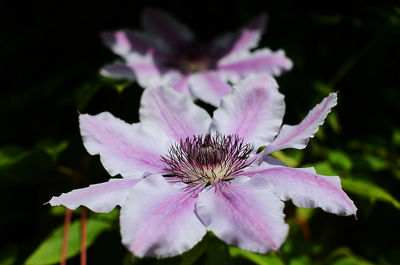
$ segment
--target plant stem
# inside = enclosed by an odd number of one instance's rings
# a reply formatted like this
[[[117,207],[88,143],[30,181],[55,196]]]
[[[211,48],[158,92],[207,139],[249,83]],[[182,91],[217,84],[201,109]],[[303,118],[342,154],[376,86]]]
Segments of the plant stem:
[[[62,246],[61,260],[60,264],[62,265],[66,265],[66,259],[68,243],[69,227],[71,220],[72,212],[70,209],[66,209],[64,223],[63,239]]]
[[[81,212],[81,254],[80,259],[81,265],[86,265],[87,261],[86,248],[86,240],[87,222],[87,209],[86,207],[82,207]]]

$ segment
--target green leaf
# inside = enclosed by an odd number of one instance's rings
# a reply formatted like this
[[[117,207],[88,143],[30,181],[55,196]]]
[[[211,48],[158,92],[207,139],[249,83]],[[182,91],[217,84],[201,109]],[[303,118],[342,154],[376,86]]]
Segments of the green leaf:
[[[115,79],[110,77],[100,76],[102,81],[110,85],[114,88],[120,93],[122,93],[126,87],[127,87],[134,83],[133,82],[125,79]]]
[[[337,134],[341,133],[342,129],[339,120],[339,118],[336,112],[335,113],[334,111],[330,113],[327,118],[327,122],[336,134]]]
[[[206,265],[212,265],[216,264],[221,265],[227,265],[231,263],[230,260],[229,251],[227,245],[216,237],[212,236],[209,240],[207,246],[206,252],[207,254],[207,258]]]
[[[389,167],[389,163],[387,161],[380,158],[376,156],[370,155],[364,155],[362,158],[373,171],[378,171],[386,169]]]
[[[392,137],[392,141],[393,145],[398,147],[399,145],[400,147],[400,131],[399,129],[395,129],[393,132]]]
[[[256,264],[261,265],[282,265],[284,264],[282,260],[274,253],[271,253],[267,255],[261,255],[246,251],[236,247],[229,247],[230,256],[235,257],[239,256],[249,260]]]
[[[202,241],[197,244],[197,245],[187,252],[185,252],[182,256],[182,260],[180,264],[181,265],[191,265],[195,263],[206,250],[207,244],[210,236],[207,234],[203,239]]]
[[[15,264],[16,258],[15,256],[8,256],[8,257],[0,259],[0,265],[11,265]]]
[[[315,90],[319,92],[319,94],[324,95],[326,95],[334,91],[333,87],[323,82],[319,81],[315,81],[313,84]]]
[[[395,199],[391,194],[382,188],[378,186],[373,183],[363,180],[358,180],[346,178],[342,178],[341,181],[343,188],[347,191],[360,196],[368,198],[373,201],[377,200],[390,203],[396,208],[400,209],[400,202]]]
[[[349,256],[347,257],[343,257],[336,260],[332,263],[330,264],[335,265],[374,265],[374,264],[362,258],[354,256]]]
[[[95,216],[97,217],[95,218],[102,219],[108,221],[117,221],[119,217],[120,212],[118,206],[111,211],[107,213],[92,213],[94,217]]]
[[[76,89],[75,94],[75,100],[78,110],[82,111],[87,105],[91,100],[98,90],[99,86],[99,85],[92,82],[86,82]]]
[[[53,161],[57,161],[59,155],[68,147],[69,143],[69,142],[65,140],[57,142],[51,139],[46,139],[38,143],[38,148],[42,150],[51,157]]]
[[[279,150],[271,154],[271,156],[281,161],[290,167],[296,167],[299,165],[301,157],[299,157],[293,158],[293,157],[286,154],[282,151]]]
[[[0,265],[12,265],[16,263],[18,250],[16,246],[8,246],[6,247],[1,249],[0,252]]]
[[[304,208],[296,207],[296,216],[304,220],[308,220],[313,216],[315,212],[315,208]]]
[[[0,168],[6,167],[14,164],[18,162],[28,155],[29,155],[30,152],[23,149],[23,148],[16,146],[8,146],[0,148]]]
[[[344,170],[350,170],[352,166],[352,162],[349,156],[343,152],[339,151],[330,151],[328,154],[330,160],[332,164],[336,165]]]
[[[64,227],[62,226],[53,231],[54,232],[41,243],[41,244],[34,252],[25,262],[26,265],[42,265],[60,263]],[[67,258],[70,258],[80,253],[80,220],[75,220],[77,221],[72,222],[69,228],[68,246],[67,253]],[[111,228],[111,223],[98,219],[91,218],[87,222],[87,247],[91,246],[95,240],[102,232]]]
[[[382,188],[371,182],[365,180],[348,178],[341,178],[341,183],[344,190],[349,192],[369,199],[372,201],[376,200],[390,203],[396,208],[400,209],[400,202],[395,199],[391,194]],[[331,167],[328,162],[322,162],[314,165],[314,167],[319,174],[326,175],[338,175]]]
[[[50,207],[50,214],[54,216],[64,216],[66,210],[64,206],[53,206],[55,207]]]
[[[305,255],[301,255],[301,256],[293,258],[290,260],[289,265],[307,265],[311,264],[311,260],[309,256]]]
[[[331,253],[323,264],[327,264],[332,265],[330,264],[337,265],[374,265],[374,263],[369,262],[369,261],[354,254],[351,249],[350,249],[346,247],[342,247],[337,249]]]
[[[337,173],[332,169],[331,165],[327,162],[320,162],[313,165],[313,166],[318,174],[325,175],[331,175],[329,176],[337,175]]]

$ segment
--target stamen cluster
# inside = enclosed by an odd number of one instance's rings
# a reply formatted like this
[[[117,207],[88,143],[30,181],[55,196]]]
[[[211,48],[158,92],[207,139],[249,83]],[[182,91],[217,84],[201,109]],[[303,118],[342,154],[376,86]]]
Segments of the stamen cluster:
[[[160,158],[165,163],[167,171],[171,172],[171,176],[181,178],[184,183],[200,183],[211,184],[219,181],[230,180],[234,178],[239,173],[253,162],[249,157],[254,147],[252,144],[243,144],[243,139],[235,135],[223,136],[217,133],[215,135],[197,136],[189,137],[170,147],[169,154],[165,157]]]

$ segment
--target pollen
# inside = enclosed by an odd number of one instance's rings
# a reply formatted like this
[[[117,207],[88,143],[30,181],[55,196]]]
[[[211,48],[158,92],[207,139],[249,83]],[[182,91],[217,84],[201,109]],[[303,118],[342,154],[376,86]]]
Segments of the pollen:
[[[168,155],[160,158],[164,162],[166,171],[170,172],[170,176],[181,178],[184,183],[211,184],[222,181],[228,181],[233,179],[255,160],[249,159],[249,157],[254,148],[253,144],[244,144],[243,139],[235,135],[229,135],[225,136],[217,133],[215,135],[197,136],[189,137],[170,147]]]

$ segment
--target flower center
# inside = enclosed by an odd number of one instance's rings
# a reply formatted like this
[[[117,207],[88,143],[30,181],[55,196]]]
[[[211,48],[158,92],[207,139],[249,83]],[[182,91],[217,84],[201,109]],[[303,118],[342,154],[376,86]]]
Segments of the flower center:
[[[172,176],[181,178],[184,183],[199,183],[212,184],[216,182],[232,180],[246,167],[250,165],[254,160],[248,158],[255,146],[248,144],[243,144],[243,140],[236,135],[223,136],[217,133],[216,135],[197,136],[189,137],[170,147],[169,154],[164,157],[162,155],[161,160],[166,164],[166,170],[170,172]]]
[[[212,60],[207,54],[202,46],[198,45],[193,46],[184,47],[180,53],[177,57],[178,58],[176,62],[178,67],[182,72],[187,73],[193,73],[203,71],[213,67]]]
[[[208,69],[210,64],[208,59],[206,58],[186,59],[187,58],[183,59],[179,62],[179,66],[182,70],[184,72],[189,73],[193,73],[203,71]]]

